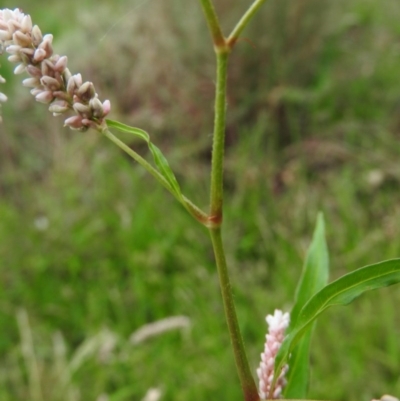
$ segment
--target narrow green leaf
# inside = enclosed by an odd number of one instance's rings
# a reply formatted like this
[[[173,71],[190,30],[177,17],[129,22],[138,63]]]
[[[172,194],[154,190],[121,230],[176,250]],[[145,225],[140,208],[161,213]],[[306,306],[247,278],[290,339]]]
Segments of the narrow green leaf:
[[[305,261],[302,273],[296,292],[296,298],[295,303],[291,312],[291,323],[288,332],[290,332],[292,327],[294,326],[298,318],[300,311],[310,298],[324,287],[325,287],[328,281],[329,273],[329,259],[328,250],[325,238],[325,227],[322,213],[320,213],[317,218],[317,222],[312,241],[308,250]]]
[[[148,142],[149,148],[153,156],[155,162],[160,172],[169,183],[174,190],[177,196],[180,198],[182,197],[180,187],[172,170],[169,165],[167,160],[162,153],[159,148],[150,142]]]
[[[127,125],[114,120],[106,120],[108,126],[119,130],[120,131],[132,134],[137,136],[146,141],[155,163],[159,171],[162,175],[168,182],[173,190],[175,195],[178,199],[182,200],[182,195],[180,187],[176,178],[167,160],[159,148],[158,148],[150,141],[150,137],[148,133],[141,129],[133,127]]]
[[[144,140],[148,143],[150,142],[150,138],[148,133],[145,131],[141,129],[133,127],[127,125],[114,120],[107,119],[106,121],[108,126],[120,130],[118,131],[129,133],[137,136]]]
[[[289,363],[289,370],[287,374],[287,384],[284,391],[284,398],[290,397],[294,397],[295,393],[300,398],[306,398],[307,394],[309,379],[309,357],[311,340],[314,324],[312,324],[310,328],[299,341],[292,351]]]
[[[329,272],[329,259],[328,250],[325,238],[325,229],[323,216],[321,212],[318,216],[313,238],[307,253],[301,277],[297,287],[295,304],[291,312],[291,321],[290,326],[287,331],[289,335],[295,325],[301,310],[308,300],[327,284]],[[309,373],[309,352],[313,325],[310,325],[308,331],[295,347],[291,353],[290,366],[287,377],[288,381],[285,391],[285,398],[306,398]]]
[[[282,367],[286,362],[290,353],[296,344],[306,332],[315,319],[325,310],[331,306],[348,304],[365,292],[395,284],[400,282],[400,259],[393,259],[364,267],[356,270],[343,276],[325,287],[311,298],[300,311],[297,321],[284,341],[277,355],[275,366],[275,374],[280,371]]]

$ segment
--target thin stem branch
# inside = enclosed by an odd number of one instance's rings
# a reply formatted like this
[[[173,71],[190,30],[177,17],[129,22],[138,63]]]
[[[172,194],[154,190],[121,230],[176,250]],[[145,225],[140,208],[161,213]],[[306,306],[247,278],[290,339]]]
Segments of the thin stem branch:
[[[227,76],[228,52],[217,52],[217,76],[215,100],[215,107],[214,130],[213,138],[212,161],[211,186],[210,197],[210,224],[220,225],[222,221],[223,205],[223,172],[224,150],[225,135],[226,115],[226,94]]]
[[[206,19],[214,44],[215,48],[225,47],[225,39],[222,32],[218,18],[217,13],[216,15],[215,9],[211,0],[200,0]]]
[[[245,401],[260,401],[257,389],[252,376],[246,354],[239,326],[233,299],[232,291],[230,282],[221,235],[221,229],[219,227],[209,229],[211,237],[219,276],[221,292],[223,300],[224,309],[229,331],[237,368],[244,396]]]
[[[209,219],[208,215],[184,195],[182,195],[182,199],[180,201],[181,203],[189,213],[190,214],[199,222],[204,226],[208,226],[208,223]]]
[[[232,48],[249,22],[259,9],[266,1],[267,0],[255,0],[254,2],[249,8],[237,24],[230,35],[229,36],[226,42],[229,47]]]

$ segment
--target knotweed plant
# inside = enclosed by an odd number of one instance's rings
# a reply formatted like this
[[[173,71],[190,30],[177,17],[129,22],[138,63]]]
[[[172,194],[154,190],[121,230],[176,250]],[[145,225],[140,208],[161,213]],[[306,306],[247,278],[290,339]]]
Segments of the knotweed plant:
[[[91,128],[108,138],[142,166],[182,204],[196,222],[206,227],[210,236],[219,277],[224,311],[238,374],[238,383],[241,387],[244,401],[257,401],[261,399],[291,398],[306,399],[308,388],[309,354],[312,330],[316,318],[330,306],[347,304],[364,292],[400,282],[400,258],[373,264],[356,270],[328,284],[328,253],[325,238],[323,217],[319,214],[312,242],[308,251],[290,313],[277,310],[266,318],[269,328],[260,364],[257,370],[249,366],[236,313],[222,238],[223,212],[224,201],[223,194],[224,150],[226,119],[227,68],[230,55],[243,31],[266,0],[255,0],[227,36],[223,34],[212,0],[199,0],[210,32],[216,57],[216,81],[209,209],[204,211],[185,196],[165,156],[152,142],[147,132],[107,118],[112,106],[108,100],[101,101],[92,82],[85,81],[79,73],[72,74],[67,67],[67,56],[54,53],[51,34],[43,34],[38,26],[33,24],[30,16],[19,9],[12,10],[6,9],[0,10],[0,51],[7,54],[10,62],[15,64],[14,74],[26,74],[22,84],[29,88],[36,101],[48,105],[48,110],[55,115],[65,115],[64,125],[74,130],[85,131]],[[145,141],[154,159],[154,164],[149,163],[136,152],[115,136],[112,130],[117,130],[135,135]],[[383,396],[382,401],[399,401],[393,396]],[[7,96],[0,92],[0,102],[7,101]],[[258,389],[255,380],[257,374],[259,382]],[[4,83],[4,78],[0,76],[0,83]]]

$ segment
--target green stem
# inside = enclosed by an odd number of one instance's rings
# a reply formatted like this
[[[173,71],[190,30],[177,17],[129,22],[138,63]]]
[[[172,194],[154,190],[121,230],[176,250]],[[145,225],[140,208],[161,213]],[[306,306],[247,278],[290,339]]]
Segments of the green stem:
[[[221,227],[209,228],[210,233],[217,265],[224,308],[225,313],[238,372],[245,401],[259,401],[260,399],[250,370],[241,335],[233,299],[232,291],[230,282],[221,235]]]
[[[214,44],[216,48],[225,47],[225,39],[222,32],[218,18],[211,0],[200,0],[211,34]]]
[[[229,53],[240,34],[255,13],[265,0],[256,0],[240,21],[230,36],[230,42],[223,36],[218,19],[211,0],[200,0],[214,43],[217,59],[217,76],[215,102],[215,111],[212,160],[210,199],[210,213],[208,226],[210,233],[217,265],[225,313],[239,377],[245,401],[259,401],[258,392],[250,370],[241,335],[234,305],[233,298],[221,235],[221,228],[223,217],[223,170],[226,121],[226,102],[227,70]]]
[[[221,229],[223,210],[223,173],[224,151],[224,143],[226,123],[226,99],[227,71],[229,51],[226,49],[216,49],[217,61],[217,74],[215,108],[214,133],[213,139],[212,160],[210,206],[210,214],[208,227],[210,232],[214,252],[219,275],[220,285],[228,328],[234,353],[236,365],[245,401],[259,401],[259,396],[250,369],[247,359],[240,331],[234,303],[221,235]]]
[[[114,135],[107,128],[102,130],[102,133],[116,145],[130,156],[142,166],[160,183],[177,199],[194,218],[204,225],[206,225],[208,221],[208,215],[199,208],[183,195],[181,197],[177,197],[176,194],[171,186],[165,178],[149,163],[137,153]]]
[[[208,215],[204,212],[196,205],[186,197],[187,196],[182,195],[182,200],[178,199],[188,212],[198,221],[202,224],[208,227],[208,223],[209,219]]]
[[[230,35],[229,36],[226,42],[230,48],[232,48],[249,22],[259,9],[265,2],[267,0],[255,0],[254,2],[249,8],[237,24]]]
[[[226,93],[227,77],[228,51],[217,52],[217,76],[215,100],[215,112],[212,157],[211,189],[210,190],[210,225],[220,225],[222,221],[223,205],[223,171],[224,151],[226,116]]]

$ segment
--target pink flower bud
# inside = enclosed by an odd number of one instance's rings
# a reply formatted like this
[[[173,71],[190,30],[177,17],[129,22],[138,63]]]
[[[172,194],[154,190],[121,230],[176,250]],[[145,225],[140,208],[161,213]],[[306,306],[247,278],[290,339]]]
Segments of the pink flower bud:
[[[54,98],[53,93],[52,91],[41,91],[40,93],[35,96],[35,98],[38,102],[47,104],[52,102]]]

